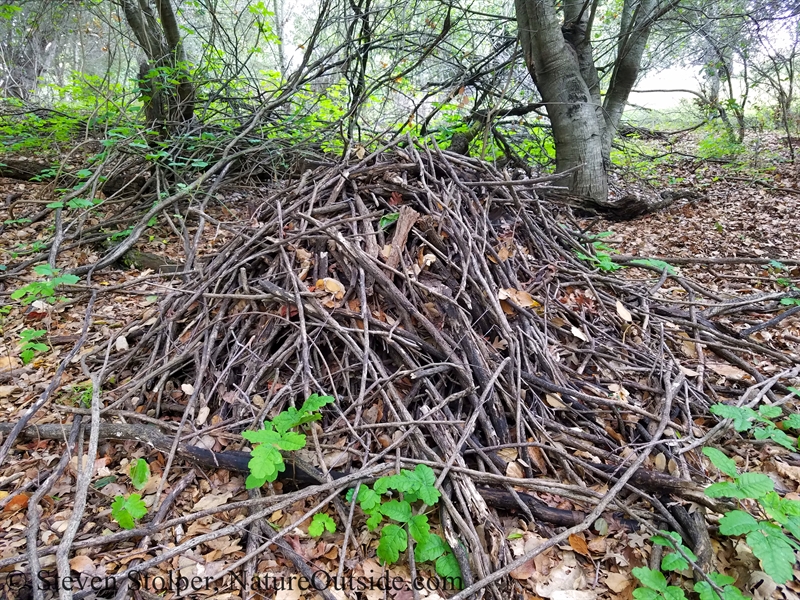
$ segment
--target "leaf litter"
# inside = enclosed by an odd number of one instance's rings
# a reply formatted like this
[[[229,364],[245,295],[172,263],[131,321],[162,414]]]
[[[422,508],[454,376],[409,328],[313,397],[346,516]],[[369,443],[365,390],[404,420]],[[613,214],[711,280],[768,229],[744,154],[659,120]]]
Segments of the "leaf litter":
[[[754,242],[764,221],[773,229],[797,202],[791,194],[768,206],[762,189],[734,202],[723,184],[709,183],[704,206],[681,204],[632,222],[593,224],[616,232],[603,240],[634,259],[753,256],[786,261],[783,266],[685,263],[660,276],[658,263],[604,274],[581,258],[594,252],[569,210],[548,201],[545,184],[497,185],[505,175],[479,161],[429,148],[405,147],[368,155],[345,172],[336,166],[264,191],[267,201],[238,220],[229,207],[210,216],[225,227],[204,228],[196,254],[202,262],[189,278],[114,269],[65,291],[67,299],[43,311],[49,338],[69,338],[26,367],[15,361],[14,339],[23,328],[24,310],[15,306],[5,318],[1,400],[11,425],[44,393],[59,364],[87,330],[77,358],[70,361],[58,388],[30,423],[42,426],[38,437],[18,437],[0,474],[4,505],[0,560],[5,568],[25,568],[34,549],[24,549],[29,496],[58,464],[74,419],[88,412],[85,393],[90,375],[101,376],[104,431],[87,504],[82,515],[71,515],[78,467],[65,470],[36,504],[42,512],[36,537],[42,568],[55,569],[54,550],[71,519],[80,519],[69,566],[78,573],[124,574],[142,563],[150,575],[218,576],[230,598],[245,595],[225,574],[298,576],[302,563],[330,574],[388,574],[411,580],[406,560],[384,567],[376,556],[377,535],[367,533],[361,513],[330,499],[330,474],[361,474],[362,481],[422,462],[447,475],[443,490],[450,500],[429,515],[435,531],[464,543],[461,572],[495,598],[511,593],[564,600],[631,597],[631,569],[649,562],[646,526],[681,530],[677,508],[721,512],[721,505],[701,492],[716,476],[696,447],[683,453],[718,423],[710,404],[747,402],[755,395],[797,410],[786,387],[797,386],[798,320],[791,318],[741,339],[735,335],[786,310],[773,295],[798,278],[790,257],[800,256],[797,231],[781,230],[772,242]],[[297,452],[301,472],[248,495],[236,453],[246,449],[240,434],[313,393],[331,393],[337,401],[312,428],[313,449]],[[141,494],[152,515],[160,500],[168,510],[153,530],[134,529],[128,537],[111,518],[111,498],[130,490],[129,464],[144,456],[154,474]],[[787,497],[798,497],[797,461],[788,453],[723,432],[733,460],[771,474]],[[759,566],[724,540],[716,543],[715,561],[742,575]],[[104,250],[78,248],[58,253],[64,271],[99,260]],[[140,246],[181,261],[180,243],[166,231]],[[323,510],[340,526],[318,542],[308,534],[311,513]],[[512,569],[513,562],[554,539],[557,544]],[[87,329],[83,315],[91,291],[98,293]],[[607,495],[623,473],[628,477],[628,491]],[[45,228],[35,224],[16,232],[31,240]],[[268,526],[247,519],[266,506]],[[600,519],[585,519],[600,502],[605,502]],[[157,549],[164,543],[183,549],[172,556]],[[226,468],[215,468],[214,458],[229,457]],[[583,532],[563,536],[566,527],[580,525]],[[508,574],[496,582],[486,578],[496,570]],[[311,597],[281,589],[282,598]],[[428,564],[415,571],[435,577]],[[391,592],[402,599],[411,588]],[[643,467],[628,469],[641,456]]]

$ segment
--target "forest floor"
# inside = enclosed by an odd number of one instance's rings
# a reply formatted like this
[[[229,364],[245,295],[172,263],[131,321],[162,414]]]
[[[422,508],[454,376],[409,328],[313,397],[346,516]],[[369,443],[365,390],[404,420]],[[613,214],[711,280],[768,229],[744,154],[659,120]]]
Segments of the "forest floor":
[[[31,538],[39,545],[46,597],[54,597],[57,561],[54,549],[68,532],[75,537],[68,563],[76,579],[103,578],[151,562],[148,584],[130,590],[143,598],[178,597],[177,590],[157,588],[171,579],[199,577],[212,583],[197,587],[188,597],[240,598],[246,595],[235,575],[261,576],[263,597],[291,600],[316,596],[297,585],[303,569],[360,578],[411,580],[412,570],[434,581],[433,567],[402,559],[386,568],[375,553],[378,539],[343,502],[333,499],[327,512],[340,524],[336,531],[311,537],[307,515],[338,489],[329,484],[304,494],[279,481],[270,484],[269,495],[287,491],[287,503],[275,503],[255,529],[249,520],[258,506],[240,471],[196,467],[154,444],[100,438],[87,498],[79,498],[79,458],[73,455],[39,503],[38,529]],[[45,297],[24,305],[11,299],[12,292],[43,278],[29,270],[0,282],[0,413],[4,424],[15,424],[31,406],[37,405],[36,425],[71,423],[77,415],[90,415],[93,376],[112,364],[105,419],[124,424],[140,422],[173,436],[181,425],[185,440],[217,453],[241,447],[241,436],[230,431],[273,409],[282,387],[294,385],[290,373],[275,374],[268,387],[253,389],[221,388],[219,407],[208,397],[187,422],[184,413],[199,381],[193,371],[170,372],[157,390],[147,386],[121,406],[113,389],[138,377],[142,365],[131,358],[137,348],[155,360],[175,348],[148,344],[144,331],[159,320],[189,314],[194,321],[171,332],[170,345],[190,347],[194,328],[215,327],[217,306],[196,309],[214,296],[164,308],[163,299],[193,283],[135,263],[131,269],[108,268],[57,291],[55,303]],[[681,201],[657,213],[622,222],[587,216],[576,221],[586,233],[597,236],[596,252],[622,265],[633,257],[662,259],[699,287],[688,291],[670,278],[659,286],[661,298],[694,302],[693,293],[730,302],[769,293],[778,298],[800,286],[800,175],[790,163],[758,164],[715,162],[688,157],[653,164],[649,183],[657,188],[689,186],[703,194],[701,200]],[[594,523],[507,573],[505,588],[523,598],[561,600],[630,599],[637,584],[631,569],[654,562],[648,530],[632,530],[618,514],[604,513],[605,524]],[[63,440],[18,438],[0,469],[0,595],[6,598],[29,598],[31,576],[11,576],[30,567],[26,538],[31,518],[29,499],[66,453]],[[200,259],[235,250],[249,234],[237,226],[246,223],[256,232],[263,223],[264,205],[275,191],[270,185],[251,184],[220,188],[206,208],[203,229],[181,228],[180,215],[166,211],[138,242],[137,249],[178,264],[191,252]],[[516,491],[529,493],[549,508],[588,513],[613,484],[588,477],[584,462],[613,464],[610,457],[590,449],[567,447],[577,464],[532,446],[524,459],[516,448],[493,448],[507,463],[501,483],[526,480]],[[781,378],[788,368],[774,357],[800,355],[800,312],[752,334],[752,339],[774,351],[774,356],[752,352],[745,362],[703,359],[703,348],[688,337],[674,352],[682,352],[683,375],[692,379],[702,366],[710,394],[743,399],[756,386],[750,368],[783,384],[797,386],[797,373]],[[358,405],[356,418],[310,428],[316,451],[300,450],[298,456],[326,472],[354,463],[352,429],[374,432],[372,451],[397,445],[400,418],[387,401]],[[530,520],[518,510],[491,509],[507,549],[491,548],[489,528],[468,523],[487,547],[484,567],[507,564],[564,530],[565,525]],[[739,588],[760,598],[798,598],[800,573],[794,564],[794,581],[775,587],[743,544],[714,536],[712,565],[735,578]],[[782,498],[800,500],[800,455],[778,446],[738,439],[731,446],[738,467],[770,476]],[[158,522],[183,518],[168,529],[147,531],[148,537],[127,537],[112,515],[112,501],[132,492],[130,468],[140,457],[148,460],[150,475],[137,492],[151,510],[160,501]],[[0,262],[4,271],[42,249],[54,226],[52,217],[33,223],[7,223],[1,233]],[[310,290],[327,290],[329,307],[349,309],[350,324],[361,314],[369,289],[340,308],[335,265],[344,262],[333,250],[330,269],[316,270],[326,247],[309,243]],[[629,324],[639,318],[619,302],[608,304],[571,281],[584,276],[571,271],[557,301],[584,316],[611,312]],[[51,184],[0,179],[0,198],[18,194],[39,204],[17,203],[13,221],[57,199]],[[453,596],[454,590],[415,590],[404,584],[395,589],[325,590],[326,600],[350,598],[412,600]],[[601,368],[591,377],[586,380],[611,391],[612,404],[641,393],[643,401],[633,413],[649,414],[648,394],[659,395],[650,380],[635,387],[607,384]],[[263,323],[243,320],[254,300],[230,294],[228,302],[241,305],[228,323],[245,323],[236,352],[252,352],[255,360],[269,360],[249,343]],[[67,243],[57,255],[59,274],[98,261],[103,247]],[[651,269],[590,269],[597,286],[610,276],[632,286],[652,286],[660,279]],[[715,315],[715,323],[728,332],[756,326],[775,314],[775,310]],[[571,375],[584,374],[583,354],[562,339],[550,347]],[[189,359],[209,367],[208,379],[225,378],[225,362],[216,362],[213,344],[194,348]],[[646,459],[645,469],[687,479],[687,464],[668,464],[663,451]],[[531,473],[585,483],[585,498],[572,489],[537,488]],[[510,293],[514,309],[538,310],[546,299]],[[591,433],[623,441],[612,417]],[[319,343],[304,360],[307,366],[335,349]],[[398,374],[397,389],[416,392],[415,376]],[[294,318],[297,309],[287,302],[273,312],[286,322]],[[376,319],[399,333],[408,325],[383,314]],[[448,540],[443,516],[429,512],[431,525]],[[555,413],[567,408],[556,391],[545,402]],[[715,424],[698,415],[696,436],[700,438]],[[691,571],[685,571],[670,582],[690,590]],[[691,514],[709,508],[675,495]],[[423,272],[433,260],[421,251],[412,258]],[[284,542],[262,543],[268,533],[285,529]],[[639,334],[620,329],[622,348],[628,335],[646,338],[647,319]],[[202,535],[204,540],[171,556],[170,551]],[[445,318],[429,303],[430,320],[441,325]],[[341,370],[362,369],[330,354]],[[101,216],[89,216],[82,227],[103,226]],[[456,410],[441,423],[467,422]],[[572,318],[574,339],[588,341]],[[770,150],[785,157],[777,135]],[[504,351],[502,334],[487,341]],[[702,484],[721,479],[706,469]],[[271,353],[295,351],[276,342]],[[318,376],[325,383],[339,376],[339,371]],[[720,260],[737,257],[755,259],[751,263]],[[798,403],[782,398],[789,414]],[[624,502],[643,502],[633,492]],[[75,520],[76,501],[81,503],[81,518]],[[114,535],[115,544],[103,543],[101,538]],[[252,404],[241,406],[244,392]],[[469,475],[479,477],[471,461]]]

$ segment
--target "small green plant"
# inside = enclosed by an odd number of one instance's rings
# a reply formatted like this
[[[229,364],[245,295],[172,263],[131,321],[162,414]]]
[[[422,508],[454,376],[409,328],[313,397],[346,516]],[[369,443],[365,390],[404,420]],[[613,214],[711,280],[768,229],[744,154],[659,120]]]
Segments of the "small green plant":
[[[636,259],[628,262],[627,264],[631,266],[641,266],[653,268],[662,271],[666,270],[668,275],[675,275],[676,272],[673,266],[664,261],[656,259]]]
[[[793,578],[793,566],[796,560],[795,551],[800,549],[800,544],[785,534],[784,530],[800,541],[800,501],[781,498],[774,490],[774,482],[765,474],[746,472],[739,474],[734,461],[717,449],[705,447],[702,452],[709,458],[713,465],[733,480],[713,484],[704,491],[711,498],[729,497],[741,500],[748,499],[756,500],[759,512],[759,519],[744,510],[729,511],[720,519],[720,533],[729,536],[743,536],[755,556],[760,560],[762,568],[776,583],[782,584]]]
[[[40,182],[51,179],[57,175],[58,171],[57,167],[50,167],[52,168],[43,169],[37,176],[31,177],[30,181]]]
[[[713,414],[731,420],[734,428],[738,432],[751,431],[754,437],[759,440],[769,439],[790,450],[794,451],[797,447],[797,442],[792,440],[785,432],[777,427],[773,420],[782,415],[782,409],[778,406],[760,405],[757,411],[748,407],[740,407],[723,404],[714,404],[710,409]],[[800,415],[794,414],[781,423],[784,429],[800,429]]]
[[[784,298],[780,300],[780,304],[788,306],[800,306],[800,298]]]
[[[367,526],[370,531],[375,530],[385,517],[393,522],[382,527],[376,555],[385,563],[392,564],[398,560],[400,553],[407,549],[409,533],[416,543],[414,550],[415,560],[419,562],[435,562],[435,570],[441,576],[456,582],[459,588],[461,584],[461,570],[451,548],[439,535],[431,533],[427,516],[423,513],[413,515],[412,503],[421,502],[428,506],[435,506],[441,495],[435,486],[435,474],[431,468],[425,465],[417,465],[414,471],[402,470],[398,474],[378,479],[372,487],[361,485],[356,499],[367,516]],[[391,490],[402,494],[401,498],[384,501],[381,497],[389,494]],[[347,501],[352,501],[353,493],[352,489],[347,496]]]
[[[394,213],[389,213],[381,217],[379,221],[379,228],[384,229],[388,228],[392,224],[393,224],[398,220],[399,216],[399,212],[392,212]]]
[[[611,254],[619,252],[598,239],[614,235],[614,231],[605,231],[596,234],[590,235],[588,239],[595,240],[591,242],[594,251],[593,255],[588,255],[582,252],[576,251],[576,256],[580,259],[589,263],[594,267],[606,272],[615,271],[624,268],[623,266],[614,262],[611,257]]]
[[[132,493],[127,496],[117,495],[112,503],[112,518],[124,529],[133,529],[137,520],[143,518],[147,513],[147,508],[140,494]],[[150,471],[148,463],[144,459],[139,459],[132,464],[129,471],[133,485],[138,491],[145,487],[150,476]]]
[[[127,496],[117,495],[112,504],[112,518],[124,529],[133,529],[135,526],[135,521],[143,517],[147,514],[147,509],[139,494],[133,493]]]
[[[312,537],[321,537],[325,530],[331,533],[336,532],[336,524],[330,516],[324,513],[318,513],[313,516],[311,524],[309,525],[308,532]]]
[[[76,403],[88,409],[91,405],[93,390],[93,385],[90,381],[73,385],[71,389],[73,398],[74,398]]]
[[[149,465],[146,460],[140,458],[130,466],[130,474],[132,483],[137,490],[141,490],[146,486],[150,476],[150,472]]]
[[[32,282],[14,291],[11,295],[12,300],[20,300],[24,306],[39,299],[55,297],[57,287],[64,284],[73,285],[79,281],[79,277],[71,274],[66,274],[60,275],[59,269],[54,269],[47,265],[40,265],[34,268],[35,274],[48,278],[41,280]]]
[[[246,489],[259,488],[267,482],[275,481],[279,473],[286,469],[280,450],[290,451],[302,449],[306,443],[306,435],[289,430],[302,425],[321,419],[321,415],[318,411],[324,406],[335,401],[332,396],[322,396],[313,393],[303,404],[299,410],[292,407],[280,413],[271,421],[265,421],[264,426],[259,431],[244,431],[241,436],[255,444],[253,448],[248,466],[250,473],[246,480]]]
[[[34,359],[36,352],[44,352],[49,349],[48,345],[44,343],[35,341],[46,334],[46,330],[40,330],[26,329],[20,332],[20,338],[22,342],[20,350],[20,357],[24,365],[29,364]]]
[[[682,588],[669,585],[667,578],[663,572],[679,572],[688,569],[690,565],[688,561],[696,562],[697,558],[691,550],[683,544],[680,535],[674,532],[660,531],[660,535],[650,537],[654,544],[664,546],[674,551],[665,554],[662,558],[659,570],[642,567],[632,569],[632,573],[644,586],[633,591],[633,596],[638,600],[685,600],[685,594]],[[744,600],[744,596],[738,588],[734,587],[735,578],[715,572],[707,575],[708,579],[723,591],[722,600]],[[708,581],[700,581],[694,584],[694,591],[700,595],[700,600],[720,600],[720,597]]]

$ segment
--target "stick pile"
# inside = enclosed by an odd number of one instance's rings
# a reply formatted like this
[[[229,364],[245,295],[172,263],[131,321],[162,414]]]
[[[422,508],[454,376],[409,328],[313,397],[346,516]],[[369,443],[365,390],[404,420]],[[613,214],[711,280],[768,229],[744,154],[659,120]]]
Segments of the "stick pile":
[[[373,478],[377,464],[412,466],[422,460],[444,475],[440,525],[459,558],[466,583],[500,597],[516,585],[506,576],[516,565],[497,515],[513,510],[550,538],[564,525],[575,531],[592,527],[598,514],[629,528],[644,523],[681,532],[696,549],[707,545],[707,534],[680,505],[667,507],[669,495],[718,507],[701,493],[706,474],[698,449],[723,430],[707,410],[715,402],[753,404],[784,391],[800,360],[745,337],[716,319],[753,308],[778,311],[774,297],[725,299],[670,270],[644,264],[652,279],[635,281],[592,268],[592,239],[580,233],[568,210],[543,200],[546,180],[513,180],[484,162],[433,149],[408,146],[373,154],[354,164],[317,169],[280,188],[236,229],[238,235],[206,263],[195,261],[193,274],[171,280],[175,291],[159,304],[159,316],[122,331],[131,347],[105,366],[104,374],[128,372],[133,376],[113,391],[114,407],[131,410],[143,402],[159,416],[175,408],[168,391],[183,388],[187,397],[179,430],[152,445],[171,452],[169,465],[185,453],[211,467],[215,452],[230,458],[243,446],[238,435],[316,392],[334,395],[308,454],[299,453],[322,482],[361,471]],[[229,434],[227,446],[208,447],[221,429]],[[213,451],[198,459],[198,445]],[[214,222],[199,209],[192,216]],[[563,501],[569,510],[552,508]]]

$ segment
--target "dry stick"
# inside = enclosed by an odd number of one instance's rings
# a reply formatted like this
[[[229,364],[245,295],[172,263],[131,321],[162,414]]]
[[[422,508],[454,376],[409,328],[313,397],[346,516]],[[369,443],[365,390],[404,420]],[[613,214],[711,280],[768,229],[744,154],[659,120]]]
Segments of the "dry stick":
[[[450,600],[464,600],[493,583],[505,577],[510,573],[546,550],[564,542],[572,535],[577,534],[589,528],[611,502],[616,499],[617,494],[623,489],[628,481],[649,456],[650,450],[642,452],[586,518],[583,523],[569,529],[527,552],[509,564],[451,597]],[[668,381],[666,386],[664,412],[653,437],[653,441],[659,440],[668,424],[672,401],[679,388],[683,383],[685,376],[680,372],[674,383]]]
[[[169,510],[179,496],[195,479],[196,475],[194,470],[190,470],[170,491],[161,504],[156,514],[151,522],[151,525],[157,525],[164,521]],[[128,590],[130,583],[130,579],[125,579],[119,587],[116,596],[116,600],[122,600],[128,596]],[[147,550],[151,537],[147,535],[142,538],[137,547],[137,551],[142,552]],[[142,561],[137,558],[132,560],[128,565],[135,566]]]
[[[348,475],[332,484],[324,484],[308,487],[295,492],[275,497],[270,497],[231,503],[175,518],[156,526],[148,524],[133,530],[124,530],[109,535],[105,534],[77,542],[73,546],[74,550],[112,544],[148,535],[153,535],[161,531],[223,512],[250,508],[254,506],[269,506],[267,512],[271,511],[280,510],[318,494],[327,492],[337,486],[346,485],[359,481],[373,479],[375,475],[386,470],[385,465],[379,465],[369,468],[361,469],[356,473]],[[26,554],[21,554],[0,559],[0,568],[16,565],[26,560]],[[57,547],[50,546],[37,549],[38,557],[53,555],[56,551]]]
[[[800,265],[800,259],[794,259],[782,258],[778,259],[746,257],[672,257],[668,256],[662,257],[656,257],[629,255],[614,255],[614,261],[624,263],[633,260],[657,260],[677,264],[728,264],[732,265],[743,264],[748,264],[761,265],[776,262],[795,266]]]
[[[0,450],[0,466],[4,462],[17,437],[27,424],[49,399],[52,394],[59,385],[64,372],[71,361],[77,354],[87,339],[93,308],[97,294],[93,292],[87,305],[81,337],[70,352],[61,362],[52,380],[40,397],[26,412],[18,422],[14,425]]]
[[[71,449],[75,445],[81,426],[81,419],[79,415],[75,420],[64,452],[58,464],[52,473],[28,501],[28,526],[26,535],[28,562],[28,568],[31,579],[35,579],[41,571],[40,561],[36,551],[38,541],[41,512],[39,502],[42,498],[52,487],[65,470],[71,457]],[[42,586],[32,585],[34,600],[45,600]]]
[[[293,495],[289,500],[277,502],[275,506],[270,506],[251,515],[231,525],[221,528],[214,532],[198,536],[172,548],[165,549],[163,553],[138,565],[138,569],[129,568],[122,572],[114,575],[108,575],[106,580],[110,586],[130,576],[133,571],[144,571],[200,545],[231,534],[243,532],[247,526],[264,518],[276,510],[282,510],[298,501]],[[320,485],[304,490],[302,497],[307,498],[317,494],[332,490],[331,497],[338,494],[354,481],[369,478],[371,474],[377,471],[376,469],[362,471],[337,481],[333,484]],[[325,503],[320,503],[317,507],[307,512],[303,516],[281,531],[276,533],[273,539],[280,538],[287,534],[314,513]],[[75,595],[75,600],[79,600],[94,593],[90,589]],[[215,576],[214,582],[231,570],[230,566],[226,571]],[[164,527],[174,524],[175,520],[164,524]],[[217,513],[231,508],[224,506]]]
[[[89,443],[85,457],[85,464],[81,465],[82,454],[78,453],[80,471],[75,486],[76,490],[74,499],[72,512],[65,531],[56,551],[56,560],[58,580],[64,582],[70,574],[69,554],[75,537],[81,524],[81,519],[85,510],[89,487],[95,470],[95,462],[99,441],[100,407],[101,385],[103,369],[99,373],[91,376],[93,386]],[[59,599],[64,600],[71,600],[73,596],[71,586],[59,586]],[[106,361],[110,352],[109,345]]]

